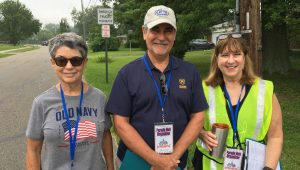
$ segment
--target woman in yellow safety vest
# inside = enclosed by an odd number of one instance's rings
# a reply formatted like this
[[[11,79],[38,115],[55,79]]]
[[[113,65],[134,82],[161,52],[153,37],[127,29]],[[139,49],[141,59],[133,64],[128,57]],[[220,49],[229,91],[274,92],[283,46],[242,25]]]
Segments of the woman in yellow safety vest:
[[[195,170],[202,170],[224,169],[224,158],[230,158],[230,156],[226,156],[227,149],[238,149],[242,154],[245,149],[245,140],[249,139],[261,142],[266,143],[265,161],[263,165],[265,170],[275,169],[278,163],[281,154],[283,141],[282,122],[282,115],[280,105],[273,90],[273,82],[264,80],[255,75],[249,54],[249,50],[247,45],[241,34],[237,33],[232,33],[228,34],[218,35],[217,42],[211,62],[210,72],[208,77],[203,83],[204,92],[210,108],[205,111],[205,120],[203,129],[200,134],[196,146],[195,154],[193,159],[193,163]],[[218,146],[216,135],[212,133],[212,123],[225,123],[229,126],[228,135],[226,139],[226,150],[221,158],[214,157],[209,153],[214,147]],[[244,163],[240,161],[241,170]],[[229,168],[236,165],[229,164]]]

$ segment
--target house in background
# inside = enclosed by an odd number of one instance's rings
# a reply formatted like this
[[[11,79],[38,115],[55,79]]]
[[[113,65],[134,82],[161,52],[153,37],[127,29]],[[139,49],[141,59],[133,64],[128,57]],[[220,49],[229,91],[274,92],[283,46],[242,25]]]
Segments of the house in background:
[[[211,43],[212,41],[215,45],[216,43],[216,39],[218,36],[218,35],[226,33],[233,32],[234,30],[234,25],[233,21],[231,22],[226,22],[219,24],[215,25],[210,28],[212,33],[211,39]]]
[[[122,44],[124,45],[124,43],[125,45],[128,40],[127,35],[125,34],[123,35],[121,35],[117,36],[117,37],[121,43]]]

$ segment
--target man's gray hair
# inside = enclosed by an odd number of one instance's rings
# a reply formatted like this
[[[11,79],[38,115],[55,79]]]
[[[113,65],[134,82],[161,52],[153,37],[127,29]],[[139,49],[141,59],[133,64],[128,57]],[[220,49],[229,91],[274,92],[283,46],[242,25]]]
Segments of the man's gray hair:
[[[86,58],[87,57],[88,49],[86,43],[81,36],[77,35],[76,33],[70,32],[68,33],[64,33],[56,35],[56,36],[49,40],[49,52],[51,56],[51,57],[55,57],[57,49],[58,49],[63,46],[66,46],[72,49],[77,49],[81,53],[82,57]]]

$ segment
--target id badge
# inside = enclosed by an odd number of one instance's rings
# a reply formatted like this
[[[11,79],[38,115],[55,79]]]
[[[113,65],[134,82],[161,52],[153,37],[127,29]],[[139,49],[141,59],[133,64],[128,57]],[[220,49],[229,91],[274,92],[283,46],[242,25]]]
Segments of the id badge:
[[[226,148],[224,160],[224,166],[223,170],[241,170],[242,159],[243,155],[243,150],[230,148]]]
[[[154,126],[155,152],[163,154],[170,153],[174,152],[173,151],[173,123],[155,123]]]

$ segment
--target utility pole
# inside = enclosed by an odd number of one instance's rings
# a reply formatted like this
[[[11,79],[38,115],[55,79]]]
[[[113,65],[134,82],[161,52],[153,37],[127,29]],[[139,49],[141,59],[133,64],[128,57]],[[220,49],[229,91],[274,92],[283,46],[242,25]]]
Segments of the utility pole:
[[[236,0],[236,4],[235,15],[235,32],[240,32],[240,8],[239,10],[240,6],[240,0]]]
[[[249,54],[253,62],[255,72],[260,76],[262,76],[262,43],[261,39],[262,39],[261,23],[260,2],[259,0],[240,0],[240,14],[241,32],[243,33],[243,37],[247,40],[248,44],[249,44],[250,54]]]
[[[82,0],[81,1],[82,14],[82,18],[83,30],[83,39],[86,40],[86,38],[85,31],[86,33],[85,28],[85,16],[83,2]]]

